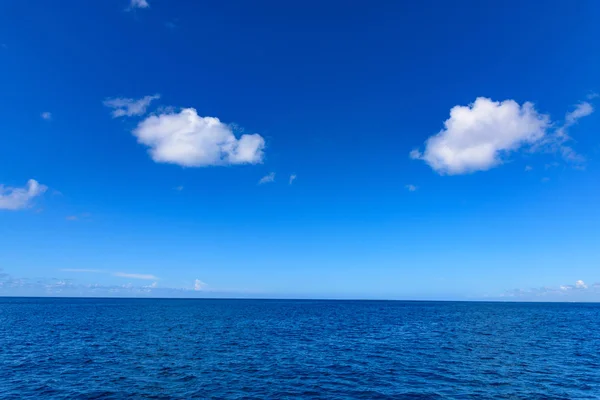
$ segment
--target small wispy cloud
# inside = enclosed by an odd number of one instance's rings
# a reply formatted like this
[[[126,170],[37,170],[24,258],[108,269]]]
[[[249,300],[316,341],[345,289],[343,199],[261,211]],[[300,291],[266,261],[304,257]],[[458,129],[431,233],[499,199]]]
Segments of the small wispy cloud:
[[[594,109],[589,102],[581,102],[575,106],[575,110],[571,111],[566,114],[565,119],[566,123],[570,126],[577,122],[578,119],[588,116],[593,113]]]
[[[546,183],[550,181],[550,178],[549,177],[545,177],[541,179],[541,182]]]
[[[43,112],[40,115],[42,119],[47,120],[51,120],[52,118],[52,113],[47,111]]]
[[[200,291],[204,290],[207,286],[207,284],[202,281],[198,279],[196,279],[194,283],[194,290],[196,291]]]
[[[27,183],[25,187],[10,187],[0,184],[0,209],[9,210],[17,210],[27,208],[30,206],[32,199],[41,195],[48,190],[47,186],[41,184],[31,178]]]
[[[111,275],[118,277],[119,277],[144,280],[159,280],[159,278],[153,275],[149,274],[128,273],[124,272],[115,272]]]
[[[275,172],[272,172],[267,175],[261,178],[258,183],[259,185],[262,184],[270,183],[275,181]]]
[[[293,185],[291,184],[296,180],[297,176],[296,174],[291,174],[289,178],[289,185]]]
[[[592,100],[600,96],[597,92],[591,92],[585,97],[589,100]]]
[[[116,277],[129,278],[133,279],[148,280],[152,280],[156,281],[160,279],[154,275],[150,274],[129,273],[125,272],[114,272],[103,270],[97,269],[75,268],[63,268],[58,270],[62,272],[83,273],[96,273],[109,274]]]
[[[91,217],[91,213],[85,212],[78,215],[70,215],[65,218],[68,221],[72,221],[85,220]]]
[[[63,268],[58,271],[65,272],[84,273],[106,273],[106,271],[95,269],[86,269],[68,268]]]
[[[416,186],[412,184],[409,184],[405,185],[405,187],[408,191],[413,192],[417,190],[418,189],[417,186]]]
[[[529,165],[525,166],[524,170],[527,172],[532,171],[533,169],[533,167]]]
[[[146,1],[148,0],[130,0],[130,2],[129,6],[127,10],[132,10],[137,8],[141,9],[145,9],[150,7],[149,3]]]
[[[113,118],[137,116],[145,114],[147,109],[151,102],[160,98],[160,94],[153,95],[145,96],[139,99],[125,98],[108,98],[103,101],[103,105],[113,109],[112,114]]]
[[[174,190],[179,191],[181,191],[185,188],[181,185],[179,186],[174,187]]]

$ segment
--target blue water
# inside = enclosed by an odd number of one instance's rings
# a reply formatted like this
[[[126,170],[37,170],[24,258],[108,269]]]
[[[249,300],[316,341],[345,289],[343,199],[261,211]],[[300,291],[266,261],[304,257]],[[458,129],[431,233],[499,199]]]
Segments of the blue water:
[[[45,398],[67,399],[177,398],[252,399],[317,398],[338,399],[428,399],[445,398],[468,399],[551,399],[600,398],[600,304],[554,304],[331,301],[103,299],[42,299],[0,298],[0,399]]]

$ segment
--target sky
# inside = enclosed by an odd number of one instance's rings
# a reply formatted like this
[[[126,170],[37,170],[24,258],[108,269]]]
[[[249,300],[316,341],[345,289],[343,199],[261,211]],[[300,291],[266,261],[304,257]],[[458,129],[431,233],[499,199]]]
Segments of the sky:
[[[201,2],[185,0],[28,1],[10,0],[0,3],[0,295],[57,296],[246,297],[464,300],[600,301],[600,119],[596,110],[600,102],[600,3],[595,0],[531,2],[433,1],[306,2],[256,1]]]

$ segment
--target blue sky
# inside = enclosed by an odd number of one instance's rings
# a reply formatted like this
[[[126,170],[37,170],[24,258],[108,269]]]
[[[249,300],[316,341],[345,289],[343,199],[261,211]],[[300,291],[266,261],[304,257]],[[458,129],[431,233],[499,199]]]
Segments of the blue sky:
[[[443,299],[600,300],[600,149],[598,105],[600,88],[600,3],[594,1],[502,2],[457,1],[389,2],[206,2],[153,0],[111,0],[94,2],[4,1],[0,7],[0,135],[0,295],[222,296]]]

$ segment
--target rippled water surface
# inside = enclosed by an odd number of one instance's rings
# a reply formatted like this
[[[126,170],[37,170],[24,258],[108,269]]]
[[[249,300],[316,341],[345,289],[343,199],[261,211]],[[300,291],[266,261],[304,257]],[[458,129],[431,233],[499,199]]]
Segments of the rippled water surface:
[[[214,300],[86,299],[36,299],[0,298],[0,398],[96,398],[100,399],[141,398],[182,398],[267,399],[303,398],[353,399],[506,398],[549,399],[600,398],[600,304],[464,303],[339,301]]]

